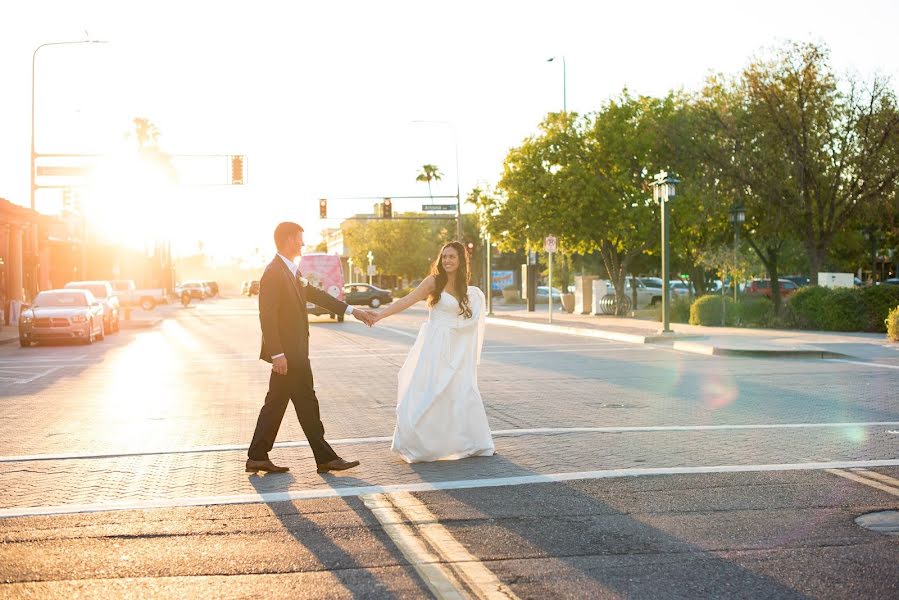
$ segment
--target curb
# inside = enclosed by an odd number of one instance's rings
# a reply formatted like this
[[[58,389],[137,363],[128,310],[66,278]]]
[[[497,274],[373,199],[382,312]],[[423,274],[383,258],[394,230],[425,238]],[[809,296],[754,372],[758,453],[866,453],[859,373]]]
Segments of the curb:
[[[709,356],[733,356],[767,358],[814,358],[818,359],[841,358],[851,358],[851,355],[831,351],[810,349],[753,349],[725,348],[692,342],[675,342],[672,346],[674,350]]]
[[[676,340],[694,338],[698,336],[681,334],[667,335],[640,335],[562,325],[554,325],[500,317],[487,317],[485,321],[489,324],[508,326],[538,331],[597,338],[636,344],[667,344],[676,343]]]
[[[597,338],[636,344],[649,344],[670,346],[674,350],[708,356],[730,356],[764,358],[813,358],[818,359],[841,358],[852,358],[851,355],[824,350],[808,349],[755,349],[725,348],[697,342],[679,341],[702,336],[678,334],[672,335],[651,335],[645,336],[578,327],[546,324],[499,317],[487,317],[486,322],[490,324],[508,326],[537,331]]]

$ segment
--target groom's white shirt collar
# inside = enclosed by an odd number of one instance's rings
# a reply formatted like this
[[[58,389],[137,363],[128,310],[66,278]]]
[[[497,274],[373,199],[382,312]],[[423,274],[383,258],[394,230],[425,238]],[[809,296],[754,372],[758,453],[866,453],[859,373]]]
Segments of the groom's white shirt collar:
[[[297,264],[293,261],[282,255],[279,252],[277,255],[280,257],[290,270],[293,276],[295,276],[299,268]]]

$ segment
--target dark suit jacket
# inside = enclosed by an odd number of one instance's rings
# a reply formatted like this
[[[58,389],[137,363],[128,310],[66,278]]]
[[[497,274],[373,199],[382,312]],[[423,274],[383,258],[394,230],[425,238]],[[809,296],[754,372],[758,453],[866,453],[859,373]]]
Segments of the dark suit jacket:
[[[259,296],[259,315],[262,332],[262,344],[260,358],[268,362],[272,362],[272,356],[284,353],[289,366],[301,366],[309,357],[309,339],[308,316],[306,305],[307,300],[333,313],[340,315],[346,311],[347,305],[323,291],[311,286],[301,286],[282,259],[277,254],[272,262],[268,264],[260,281]]]

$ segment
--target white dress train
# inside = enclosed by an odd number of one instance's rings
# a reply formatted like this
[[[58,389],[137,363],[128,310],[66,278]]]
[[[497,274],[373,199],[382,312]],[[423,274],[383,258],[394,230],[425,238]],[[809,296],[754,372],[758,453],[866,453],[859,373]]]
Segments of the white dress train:
[[[458,301],[449,293],[443,292],[435,306],[430,308],[428,320],[422,325],[416,340],[398,374],[398,402],[396,412],[396,425],[391,449],[409,463],[459,459],[471,456],[491,456],[495,449],[484,406],[477,384],[477,372],[484,335],[486,299],[478,287],[468,286],[472,318],[460,317]]]

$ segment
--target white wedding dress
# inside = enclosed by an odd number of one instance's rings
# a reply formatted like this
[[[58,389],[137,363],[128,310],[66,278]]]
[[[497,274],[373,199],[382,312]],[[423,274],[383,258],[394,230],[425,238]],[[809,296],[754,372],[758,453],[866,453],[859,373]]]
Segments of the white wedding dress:
[[[429,319],[422,325],[415,342],[398,374],[398,400],[392,450],[409,463],[459,459],[471,456],[492,456],[495,449],[484,406],[477,384],[477,368],[483,343],[486,301],[482,291],[478,287],[468,286],[472,318],[460,317],[458,300],[444,291],[439,300],[429,311]]]

